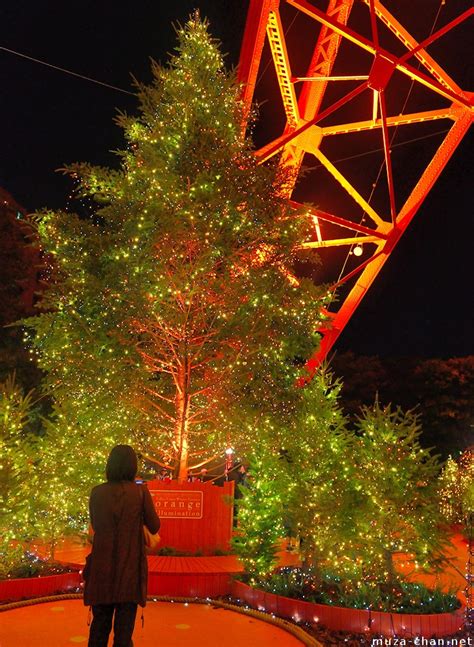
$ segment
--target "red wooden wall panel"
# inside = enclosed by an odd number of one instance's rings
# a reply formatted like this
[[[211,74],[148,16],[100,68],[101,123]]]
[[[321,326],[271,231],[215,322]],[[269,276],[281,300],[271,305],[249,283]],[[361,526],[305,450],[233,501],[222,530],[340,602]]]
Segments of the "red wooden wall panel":
[[[161,516],[161,525],[160,532],[162,547],[170,547],[180,551],[209,555],[219,551],[229,551],[232,533],[234,481],[229,481],[220,486],[207,482],[179,483],[175,481],[168,482],[156,480],[146,483],[155,501],[155,506],[158,512],[158,492],[166,494],[176,492],[202,493],[202,518],[173,518]]]
[[[79,572],[71,572],[50,576],[16,579],[8,579],[0,581],[0,602],[18,600],[38,596],[46,596],[74,589],[80,586],[82,579]]]

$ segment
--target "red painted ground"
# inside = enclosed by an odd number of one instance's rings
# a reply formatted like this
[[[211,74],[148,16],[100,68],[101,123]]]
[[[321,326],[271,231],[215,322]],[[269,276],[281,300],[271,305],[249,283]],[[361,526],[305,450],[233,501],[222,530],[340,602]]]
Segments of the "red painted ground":
[[[302,643],[296,638],[282,629],[243,614],[208,605],[159,602],[149,602],[145,610],[145,624],[142,630],[140,619],[140,608],[133,638],[135,647],[222,647],[237,643],[254,647],[301,647]],[[56,602],[34,605],[0,613],[0,647],[65,647],[69,645],[87,645],[88,630],[87,621],[88,611],[80,600],[61,600]]]

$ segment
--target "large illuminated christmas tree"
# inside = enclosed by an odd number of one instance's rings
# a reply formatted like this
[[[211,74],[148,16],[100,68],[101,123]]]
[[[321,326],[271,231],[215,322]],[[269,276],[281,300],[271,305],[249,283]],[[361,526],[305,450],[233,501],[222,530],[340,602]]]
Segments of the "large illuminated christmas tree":
[[[78,195],[92,197],[98,206],[89,219],[65,212],[43,214],[39,232],[50,262],[49,284],[42,301],[43,314],[29,320],[30,338],[61,410],[69,413],[58,422],[69,445],[80,446],[89,465],[99,465],[115,441],[132,441],[147,459],[171,469],[179,479],[222,454],[228,444],[244,450],[264,430],[271,433],[290,420],[300,395],[294,385],[300,363],[315,347],[322,293],[308,280],[297,280],[291,272],[300,242],[310,235],[306,215],[290,211],[281,190],[287,178],[284,172],[257,165],[250,141],[242,136],[242,116],[238,86],[224,68],[223,59],[204,22],[196,16],[178,31],[179,47],[166,68],[153,64],[153,84],[139,87],[140,112],[138,117],[119,116],[128,145],[121,153],[119,170],[77,164],[67,169],[77,182]]]

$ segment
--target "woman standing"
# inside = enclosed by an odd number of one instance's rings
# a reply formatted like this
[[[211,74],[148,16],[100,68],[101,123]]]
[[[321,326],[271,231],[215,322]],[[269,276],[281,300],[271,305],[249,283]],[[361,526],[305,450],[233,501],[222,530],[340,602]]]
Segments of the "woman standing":
[[[92,488],[89,504],[90,518],[94,535],[92,551],[84,570],[85,587],[84,592],[84,604],[92,606],[93,619],[90,629],[88,647],[106,647],[113,622],[114,626],[114,638],[113,647],[130,647],[138,604],[144,607],[146,603],[147,583],[147,564],[144,541],[143,524],[153,535],[159,530],[160,522],[154,508],[150,494],[146,486],[137,485],[134,481],[137,473],[137,457],[134,450],[128,445],[119,445],[113,448],[108,458],[106,469],[107,482]]]

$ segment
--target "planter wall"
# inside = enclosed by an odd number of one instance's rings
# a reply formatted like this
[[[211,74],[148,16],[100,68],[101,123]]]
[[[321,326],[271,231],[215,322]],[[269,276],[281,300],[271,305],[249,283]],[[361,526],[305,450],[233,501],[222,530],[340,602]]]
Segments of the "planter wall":
[[[229,595],[231,585],[230,581],[231,577],[228,573],[192,573],[188,574],[182,573],[149,573],[148,582],[148,595],[207,598],[216,598],[222,596]]]
[[[463,621],[462,612],[435,614],[399,614],[384,612],[345,608],[302,601],[264,592],[253,588],[241,582],[236,581],[232,583],[232,596],[244,601],[251,607],[300,622],[305,622],[313,624],[320,623],[330,630],[357,633],[371,632],[388,636],[394,635],[408,637],[421,636],[428,638],[434,635],[438,637],[453,635],[462,627]]]
[[[15,601],[40,596],[46,596],[58,593],[69,591],[80,586],[82,579],[79,572],[62,573],[62,574],[40,577],[0,580],[0,602]]]

